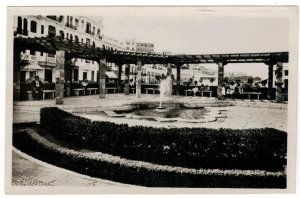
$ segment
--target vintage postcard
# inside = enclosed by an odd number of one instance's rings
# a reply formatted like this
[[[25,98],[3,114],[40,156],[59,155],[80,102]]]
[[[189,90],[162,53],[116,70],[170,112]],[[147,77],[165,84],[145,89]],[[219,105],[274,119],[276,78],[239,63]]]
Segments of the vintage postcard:
[[[154,7],[8,7],[7,26],[7,78],[6,135],[6,193],[11,194],[43,194],[162,193],[175,194],[238,193],[242,194],[263,193],[294,193],[296,180],[296,116],[298,53],[298,6],[213,7],[205,6],[178,7],[174,6]]]

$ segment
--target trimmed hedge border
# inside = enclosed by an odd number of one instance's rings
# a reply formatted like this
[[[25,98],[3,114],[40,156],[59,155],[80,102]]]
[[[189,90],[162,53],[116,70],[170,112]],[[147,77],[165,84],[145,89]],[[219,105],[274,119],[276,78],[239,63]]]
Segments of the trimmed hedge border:
[[[134,126],[130,127],[126,124],[116,124],[111,122],[95,121],[80,117],[56,108],[51,107],[41,109],[41,128],[40,133],[44,135],[50,135],[59,141],[65,142],[66,145],[73,146],[79,148],[102,152],[123,157],[129,159],[174,166],[191,168],[243,169],[277,171],[281,171],[286,164],[287,142],[287,133],[272,128],[239,130],[227,129],[187,128],[160,128],[140,126]]]
[[[98,177],[124,183],[132,184],[155,187],[208,187],[213,188],[217,187],[236,188],[286,188],[286,176],[283,171],[275,172],[271,172],[259,170],[230,170],[208,169],[193,169],[160,165],[144,162],[125,159],[120,157],[98,152],[82,152],[69,149],[48,141],[30,128],[14,134],[13,141],[13,145],[22,151],[27,153],[37,158],[52,164],[94,177]]]

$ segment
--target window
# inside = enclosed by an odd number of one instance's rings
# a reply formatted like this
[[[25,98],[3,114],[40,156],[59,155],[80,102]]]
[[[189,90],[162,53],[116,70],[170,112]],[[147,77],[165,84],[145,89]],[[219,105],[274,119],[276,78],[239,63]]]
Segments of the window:
[[[44,25],[41,25],[41,34],[44,34]]]
[[[22,19],[19,15],[18,19],[17,32],[17,34],[22,34]]]
[[[284,73],[285,76],[288,76],[288,70],[285,70]]]
[[[83,43],[83,37],[81,40],[81,43]]]
[[[87,72],[83,72],[83,80],[87,79]]]
[[[70,40],[73,40],[73,36],[74,35],[70,34]]]
[[[78,27],[79,20],[75,18],[75,27]]]
[[[26,18],[24,18],[23,21],[24,28],[23,29],[23,35],[27,36],[28,34],[27,25],[28,27],[28,22]]]
[[[30,51],[30,55],[35,55],[35,51],[31,50]]]
[[[33,21],[31,21],[30,28],[31,32],[36,33],[37,29],[37,22]]]
[[[90,39],[88,38],[86,38],[86,44],[89,45],[90,45]]]
[[[40,52],[40,56],[43,56],[43,52]]]
[[[53,37],[56,36],[56,28],[53,26],[49,25],[48,30],[48,35],[49,37]]]
[[[75,35],[75,42],[78,43],[79,41],[79,39],[77,35]]]
[[[60,29],[59,35],[63,40],[64,38],[64,32],[61,30]]]

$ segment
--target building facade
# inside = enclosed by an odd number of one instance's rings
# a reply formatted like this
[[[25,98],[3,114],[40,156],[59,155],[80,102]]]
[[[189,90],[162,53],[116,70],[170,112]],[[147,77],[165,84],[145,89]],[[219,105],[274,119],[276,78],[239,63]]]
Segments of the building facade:
[[[83,43],[87,45],[92,45],[98,47],[107,47],[114,50],[123,50],[123,46],[117,41],[108,37],[104,37],[102,33],[103,31],[102,18],[98,16],[97,20],[88,18],[89,17],[77,16],[32,16],[14,16],[14,36],[19,37],[45,37],[58,36],[63,39],[67,39],[74,42]],[[56,55],[54,54],[44,53],[36,51],[26,50],[21,53],[21,59],[28,60],[29,64],[21,72],[21,82],[25,82],[26,80],[38,75],[39,77],[48,82],[54,82],[56,77],[52,70],[56,65]],[[71,59],[71,66],[70,77],[71,81],[78,81],[86,79],[90,81],[97,81],[98,62],[81,59]]]
[[[154,53],[154,44],[152,43],[145,43],[137,42],[136,45],[136,52],[147,53]]]

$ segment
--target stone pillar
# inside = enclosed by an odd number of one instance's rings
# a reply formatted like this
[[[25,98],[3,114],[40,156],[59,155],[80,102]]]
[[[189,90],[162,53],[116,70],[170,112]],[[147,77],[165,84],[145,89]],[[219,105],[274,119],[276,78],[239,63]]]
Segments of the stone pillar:
[[[125,82],[124,93],[125,95],[129,95],[129,75],[130,65],[129,64],[125,64]]]
[[[222,87],[224,75],[224,64],[225,63],[221,62],[216,63],[218,64],[218,84],[217,93],[217,97],[220,101],[222,98]]]
[[[269,100],[272,99],[272,95],[273,81],[273,65],[274,64],[270,63],[268,65],[268,98]]]
[[[141,98],[141,76],[142,70],[141,68],[142,64],[141,60],[138,60],[137,63],[137,72],[136,87],[136,96],[137,98]]]
[[[282,102],[282,86],[283,82],[282,77],[282,62],[277,62],[276,67],[276,102]]]
[[[118,74],[117,83],[117,87],[118,93],[121,93],[121,83],[122,69],[122,64],[118,64]]]
[[[170,77],[172,73],[171,63],[168,63],[167,66],[167,76],[169,73]]]
[[[107,68],[106,61],[106,57],[102,57],[104,58],[100,59],[99,64],[99,98],[105,98],[105,94],[106,80],[106,66]]]
[[[176,95],[180,95],[180,87],[181,73],[181,65],[176,65],[177,69],[177,76],[176,83],[177,87],[176,91]]]
[[[64,75],[65,57],[65,51],[59,50],[60,51],[56,51],[56,68],[55,66],[54,71],[56,74],[55,92],[55,100],[57,105],[59,105],[63,104],[64,92],[64,81],[65,73]]]

